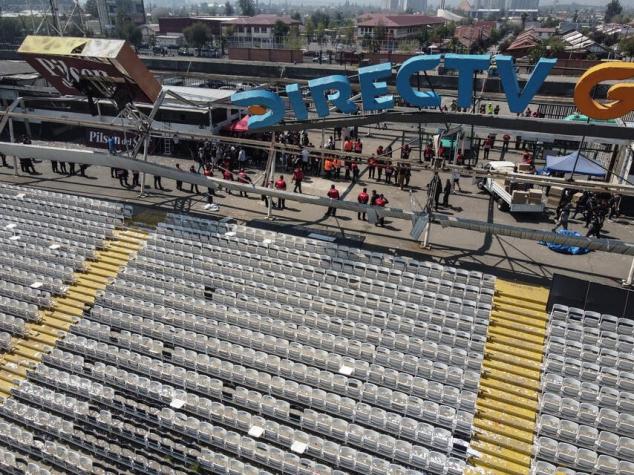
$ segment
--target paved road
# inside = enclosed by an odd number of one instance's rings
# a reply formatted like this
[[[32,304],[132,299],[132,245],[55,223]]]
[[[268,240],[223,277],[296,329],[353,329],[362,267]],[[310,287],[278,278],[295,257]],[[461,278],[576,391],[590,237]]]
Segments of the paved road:
[[[535,242],[433,226],[431,234],[431,250],[421,250],[419,243],[410,239],[411,222],[398,220],[388,221],[383,229],[357,219],[356,213],[340,212],[336,218],[324,217],[322,208],[290,202],[286,211],[274,211],[274,221],[265,220],[267,210],[259,196],[244,198],[220,192],[216,200],[221,209],[214,213],[205,210],[206,198],[202,195],[176,191],[174,182],[164,180],[165,191],[149,189],[149,196],[139,197],[139,190],[122,189],[117,180],[110,178],[110,169],[99,167],[88,168],[88,178],[62,176],[52,174],[49,163],[37,163],[36,167],[40,175],[15,177],[12,169],[0,168],[0,181],[130,202],[136,204],[141,213],[140,219],[151,221],[159,219],[162,211],[185,210],[203,215],[228,216],[240,222],[257,226],[280,227],[289,232],[302,233],[309,229],[332,234],[344,239],[362,240],[365,247],[376,247],[399,254],[417,255],[422,259],[488,272],[511,279],[547,283],[554,273],[563,273],[599,282],[617,284],[626,274],[630,265],[629,259],[621,255],[594,252],[581,256],[558,255]],[[478,191],[474,184],[463,179],[463,192],[450,195],[450,207],[439,209],[439,213],[497,223],[512,224],[538,229],[552,229],[552,208],[543,217],[518,217],[499,211],[487,194]],[[343,181],[334,182],[319,178],[308,178],[303,187],[305,193],[324,196],[332,182],[349,199],[354,200],[363,186],[385,194],[392,207],[411,209],[411,195],[423,202],[426,194],[424,190],[431,177],[431,171],[414,172],[411,190],[401,191],[395,186],[367,179],[366,171],[362,170],[361,182],[355,186]],[[606,236],[627,241],[634,241],[631,223],[626,220],[605,223]],[[171,165],[179,162],[182,169],[188,169],[191,162],[162,157],[149,157],[155,161]],[[570,228],[583,232],[583,222],[572,220]],[[258,170],[249,170],[253,179],[258,178],[262,172]],[[152,185],[152,177],[146,177],[146,183]],[[291,190],[290,176],[286,174],[287,182]],[[448,175],[441,174],[444,182]]]

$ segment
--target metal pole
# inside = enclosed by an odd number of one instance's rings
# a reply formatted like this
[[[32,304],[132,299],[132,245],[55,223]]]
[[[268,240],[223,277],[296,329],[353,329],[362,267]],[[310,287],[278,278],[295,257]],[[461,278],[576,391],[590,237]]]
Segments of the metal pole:
[[[147,162],[148,157],[149,139],[149,134],[145,136],[143,142],[143,162]],[[144,196],[145,188],[145,183],[146,175],[145,171],[143,171],[141,177],[141,188],[139,197],[140,196]]]
[[[628,273],[627,279],[623,282],[623,286],[632,286],[632,285],[634,278],[634,260],[633,258],[632,263],[630,269]]]
[[[428,249],[430,248],[429,242],[431,227],[431,221],[430,219],[425,226],[424,235],[422,245],[423,248]]]
[[[13,119],[9,118],[9,125],[10,139],[11,143],[15,143],[14,130],[13,123]],[[14,176],[18,176],[17,158],[14,154],[13,158],[14,168]]]
[[[271,146],[269,158],[270,158],[270,167],[268,175],[270,177],[266,181],[264,185],[268,188],[272,187],[274,181],[275,171],[276,157],[277,153],[274,146],[275,142],[275,134],[276,133],[272,132]],[[272,214],[273,196],[269,196],[268,203],[267,215],[267,219],[273,219]]]

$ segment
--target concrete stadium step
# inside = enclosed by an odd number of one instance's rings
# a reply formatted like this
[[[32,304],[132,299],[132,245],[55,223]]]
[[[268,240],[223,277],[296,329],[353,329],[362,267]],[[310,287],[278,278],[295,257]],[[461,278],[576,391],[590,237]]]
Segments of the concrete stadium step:
[[[116,231],[114,240],[107,240],[105,247],[110,249],[95,252],[96,259],[85,262],[84,270],[74,273],[73,284],[71,284],[64,295],[52,298],[52,307],[40,310],[40,321],[33,323],[28,323],[24,335],[12,335],[9,351],[0,356],[0,398],[10,397],[12,389],[27,377],[27,370],[33,369],[42,359],[43,354],[51,351],[56,345],[59,339],[66,335],[72,325],[81,319],[86,307],[94,304],[98,292],[103,290],[136,254],[143,244],[143,238],[148,236],[138,231],[129,233],[125,231]]]
[[[537,414],[537,409],[548,316],[545,311],[548,294],[547,289],[497,279],[488,329],[474,423],[474,437],[471,443],[471,452],[467,474],[485,473],[523,475],[530,473]]]

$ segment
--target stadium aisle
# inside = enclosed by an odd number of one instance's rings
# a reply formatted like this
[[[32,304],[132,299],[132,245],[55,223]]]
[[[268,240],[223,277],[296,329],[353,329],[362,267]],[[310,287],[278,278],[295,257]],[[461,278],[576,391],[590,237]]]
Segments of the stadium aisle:
[[[474,433],[471,443],[471,462],[473,466],[467,469],[467,474],[486,473],[528,474],[530,470],[540,385],[547,322],[546,305],[549,291],[545,288],[518,284],[497,279],[495,294],[484,354],[483,366],[474,421]]]

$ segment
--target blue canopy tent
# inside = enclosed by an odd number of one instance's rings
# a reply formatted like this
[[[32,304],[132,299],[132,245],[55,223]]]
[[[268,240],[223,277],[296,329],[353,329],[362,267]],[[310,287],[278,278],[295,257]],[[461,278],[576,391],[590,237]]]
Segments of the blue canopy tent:
[[[606,170],[595,162],[583,156],[578,152],[576,151],[568,155],[562,156],[547,156],[545,171],[550,172],[556,172],[571,173],[574,167],[574,172],[581,175],[602,176],[606,176]]]

